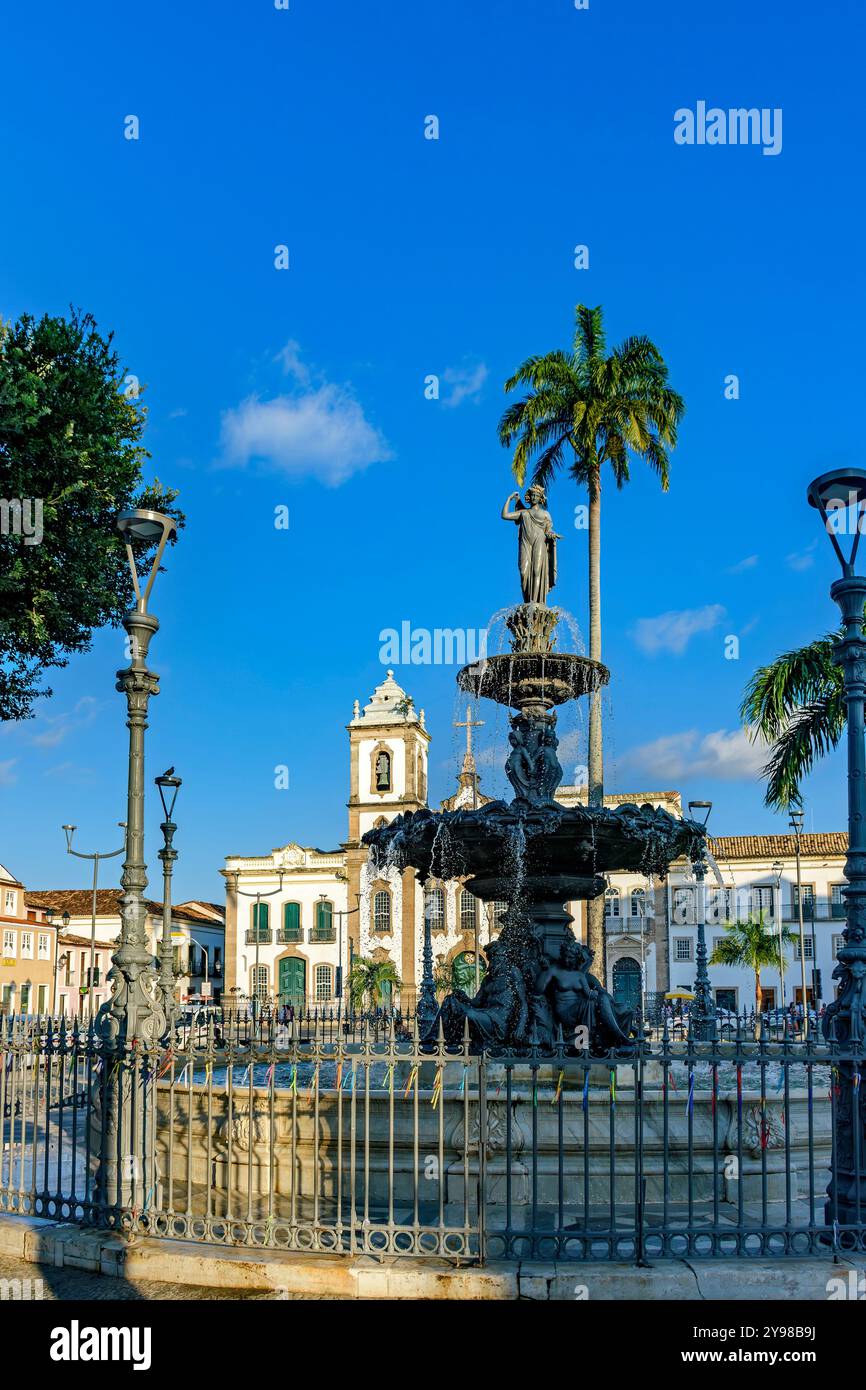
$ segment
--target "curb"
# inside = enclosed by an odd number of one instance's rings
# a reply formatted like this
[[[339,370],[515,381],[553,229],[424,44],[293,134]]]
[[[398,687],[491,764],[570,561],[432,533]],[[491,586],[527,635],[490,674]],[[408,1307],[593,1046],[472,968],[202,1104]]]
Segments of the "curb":
[[[0,1218],[0,1255],[36,1264],[77,1269],[135,1283],[151,1281],[226,1290],[268,1292],[343,1300],[581,1301],[828,1301],[830,1280],[847,1280],[851,1269],[866,1283],[863,1269],[846,1260],[688,1262],[684,1260],[659,1261],[646,1270],[628,1264],[564,1262],[500,1262],[483,1267],[456,1267],[442,1260],[392,1257],[382,1261],[370,1256],[323,1256],[275,1250],[250,1250],[168,1239],[144,1238],[129,1243],[111,1231],[90,1230],[41,1218],[3,1214]]]

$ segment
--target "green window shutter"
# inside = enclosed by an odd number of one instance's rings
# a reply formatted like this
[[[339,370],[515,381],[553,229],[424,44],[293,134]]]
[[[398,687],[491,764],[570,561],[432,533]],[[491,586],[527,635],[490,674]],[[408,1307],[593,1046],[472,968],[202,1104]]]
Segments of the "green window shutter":
[[[300,907],[299,903],[289,902],[284,904],[284,926],[287,932],[297,932],[300,927]]]
[[[254,929],[260,932],[267,932],[269,924],[269,903],[263,902],[253,905],[253,917]]]

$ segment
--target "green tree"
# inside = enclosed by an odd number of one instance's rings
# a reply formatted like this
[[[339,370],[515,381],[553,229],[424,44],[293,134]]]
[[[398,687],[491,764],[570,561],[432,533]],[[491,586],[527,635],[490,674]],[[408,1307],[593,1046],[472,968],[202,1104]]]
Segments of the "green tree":
[[[608,354],[601,307],[590,308],[581,304],[576,307],[576,328],[571,352],[556,350],[527,358],[505,385],[506,393],[527,385],[529,393],[507,407],[499,423],[500,443],[514,447],[512,470],[521,487],[531,466],[531,481],[546,486],[565,467],[576,484],[588,491],[589,624],[589,656],[597,662],[602,659],[600,564],[601,477],[607,464],[619,489],[629,481],[629,457],[642,459],[657,473],[663,490],[668,490],[670,449],[676,445],[678,426],[685,409],[682,397],[667,384],[668,369],[657,346],[646,336],[629,337]],[[601,694],[591,695],[588,754],[588,791],[590,805],[603,805]],[[589,904],[589,943],[604,976],[604,919],[602,898]]]
[[[70,654],[89,650],[94,629],[117,624],[135,599],[123,545],[114,523],[118,512],[129,507],[149,507],[169,513],[182,525],[183,515],[173,506],[177,492],[142,481],[142,464],[149,457],[141,442],[147,416],[134,382],[125,375],[110,335],[103,339],[91,315],[73,311],[68,318],[44,316],[38,321],[27,313],[14,323],[0,324],[0,544],[0,720],[33,718],[35,699],[52,693],[39,685],[45,668],[66,666]],[[41,512],[41,539],[29,545],[15,514],[22,503],[32,519]],[[153,548],[140,552],[144,563],[153,558]]]
[[[786,926],[777,927],[765,924],[763,911],[756,919],[750,916],[743,920],[724,923],[725,936],[718,940],[709,959],[709,965],[744,967],[753,971],[755,984],[755,1013],[760,1017],[762,1006],[761,969],[766,968],[781,969],[786,963],[782,948],[794,940],[791,930]],[[756,1037],[759,1026],[756,1022]]]
[[[403,986],[393,962],[389,960],[376,961],[371,958],[356,957],[347,980],[351,1004],[354,1010],[362,1010],[366,1002],[369,1008],[374,1008],[381,1002],[385,987],[390,986],[393,991],[399,991]]]
[[[759,739],[770,746],[770,757],[763,770],[767,780],[765,804],[779,810],[802,805],[801,783],[816,761],[839,744],[846,725],[842,672],[833,660],[833,647],[841,634],[832,632],[806,646],[784,653],[755,672],[746,687],[740,711],[753,739]]]

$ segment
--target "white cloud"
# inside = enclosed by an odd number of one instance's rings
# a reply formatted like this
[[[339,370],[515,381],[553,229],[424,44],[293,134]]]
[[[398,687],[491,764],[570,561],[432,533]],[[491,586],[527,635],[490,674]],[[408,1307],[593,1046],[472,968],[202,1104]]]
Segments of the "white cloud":
[[[803,551],[790,553],[786,558],[786,562],[791,569],[798,572],[807,570],[813,566],[815,557],[814,552],[818,544],[817,539],[811,542]]]
[[[752,743],[746,730],[740,729],[729,731],[722,729],[702,735],[694,729],[665,736],[630,750],[621,759],[621,766],[659,782],[674,784],[685,779],[715,779],[724,781],[751,780],[759,776],[768,756],[766,747],[759,743]]]
[[[441,400],[445,407],[457,407],[466,400],[477,400],[489,373],[488,367],[482,362],[473,367],[447,368],[442,375],[442,380],[449,389],[449,394]]]
[[[724,606],[714,604],[691,610],[672,611],[650,618],[639,619],[629,634],[641,650],[650,655],[665,651],[677,654],[684,652],[691,638],[697,634],[714,629],[725,615]]]
[[[759,561],[759,557],[756,553],[748,556],[729,568],[727,572],[731,574],[739,574],[755,567]]]
[[[276,355],[275,361],[281,364],[285,374],[291,376],[303,386],[307,386],[310,381],[310,372],[307,366],[301,361],[300,346],[296,340],[291,339],[286,344]]]
[[[17,780],[17,775],[12,771],[17,761],[15,758],[0,762],[0,786],[12,786]]]
[[[35,733],[28,741],[34,746],[44,748],[54,748],[65,740],[68,735],[92,722],[102,704],[95,697],[85,696],[78,700],[72,711],[63,712],[57,715],[39,715],[37,728],[44,726],[44,731]]]
[[[366,418],[361,406],[349,388],[324,381],[313,387],[310,372],[301,361],[299,345],[291,339],[275,358],[295,383],[295,391],[265,400],[254,394],[221,414],[222,463],[244,468],[255,460],[294,479],[313,477],[328,486],[336,486],[371,464],[394,457],[384,437]]]

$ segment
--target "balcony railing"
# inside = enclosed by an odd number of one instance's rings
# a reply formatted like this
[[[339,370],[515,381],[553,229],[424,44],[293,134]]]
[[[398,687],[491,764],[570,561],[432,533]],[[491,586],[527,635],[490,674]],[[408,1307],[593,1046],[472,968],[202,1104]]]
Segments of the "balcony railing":
[[[272,944],[272,933],[270,929],[248,929],[246,933],[246,945],[254,945],[258,941],[259,944]]]
[[[310,944],[328,944],[336,942],[336,929],[333,925],[329,927],[313,927],[309,929],[309,934],[308,939]]]
[[[812,901],[803,900],[803,916],[804,924],[816,921],[844,921],[846,914],[845,902],[816,899]],[[782,913],[783,921],[787,923],[799,923],[799,908],[793,904],[784,904]]]
[[[303,938],[303,932],[301,926],[284,926],[277,929],[277,934],[276,939],[278,944],[289,944],[302,942]]]
[[[605,929],[607,934],[630,934],[634,935],[651,934],[654,928],[655,918],[651,916],[605,916]]]

